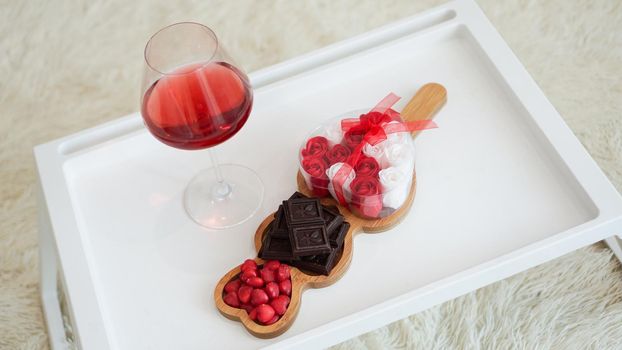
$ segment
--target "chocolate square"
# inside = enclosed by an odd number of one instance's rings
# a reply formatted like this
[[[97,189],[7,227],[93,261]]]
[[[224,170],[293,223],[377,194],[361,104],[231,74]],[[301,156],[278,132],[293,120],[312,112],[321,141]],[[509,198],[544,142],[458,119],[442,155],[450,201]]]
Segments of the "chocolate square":
[[[290,240],[289,239],[289,233],[287,230],[283,230],[279,229],[274,225],[270,225],[268,229],[266,231],[266,235],[268,235],[275,238],[286,239]]]
[[[342,245],[344,241],[346,235],[350,227],[350,225],[348,222],[344,222],[338,229],[333,231],[333,233],[329,235],[329,241],[331,245],[332,248],[337,249],[341,248]]]
[[[290,238],[292,253],[293,257],[299,257],[311,255],[325,254],[330,253],[331,249],[330,243],[323,223],[319,225],[308,225],[289,228]]]
[[[284,239],[273,237],[269,235],[266,235],[263,240],[262,247],[259,253],[259,257],[266,260],[281,260],[283,261],[290,260],[293,258],[291,245],[289,239]]]
[[[319,199],[315,198],[297,198],[295,199],[288,200],[283,203],[286,222],[290,229],[294,226],[301,225],[323,224],[324,222],[322,214],[323,211]]]
[[[274,216],[275,217],[274,226],[278,228],[287,229],[286,223],[285,220],[285,215],[283,205],[279,205],[278,209]]]
[[[283,238],[289,238],[289,232],[287,227],[283,205],[280,205],[275,215],[275,219],[272,224],[269,233],[272,237]]]
[[[326,230],[329,237],[335,233],[340,227],[344,220],[343,216],[339,212],[336,208],[332,209],[332,208],[323,207],[323,216],[326,226]]]
[[[296,191],[290,196],[289,200],[293,199],[306,198],[310,198],[300,192]]]
[[[333,249],[330,253],[326,254],[308,256],[302,257],[298,260],[292,261],[292,265],[304,271],[322,274],[325,275],[329,275],[335,263],[335,259],[338,254],[340,250],[338,249]]]
[[[277,228],[273,228],[269,233],[270,236],[276,238],[285,239],[289,240],[289,232],[286,230],[281,230]]]

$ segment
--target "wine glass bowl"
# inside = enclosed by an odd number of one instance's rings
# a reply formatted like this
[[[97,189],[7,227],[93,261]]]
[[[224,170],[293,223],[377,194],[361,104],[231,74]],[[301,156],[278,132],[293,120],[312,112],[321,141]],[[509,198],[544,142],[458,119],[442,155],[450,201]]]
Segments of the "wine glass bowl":
[[[143,90],[141,109],[146,125],[152,134],[160,141],[173,147],[192,150],[205,148],[214,146],[225,141],[237,133],[245,123],[251,111],[253,97],[251,88],[247,77],[219,47],[215,34],[208,28],[195,23],[180,23],[162,29],[151,38],[145,49],[145,58],[147,65]],[[186,35],[175,41],[179,30],[185,31]],[[169,46],[170,40],[174,40],[174,45]],[[187,51],[187,55],[180,54]]]

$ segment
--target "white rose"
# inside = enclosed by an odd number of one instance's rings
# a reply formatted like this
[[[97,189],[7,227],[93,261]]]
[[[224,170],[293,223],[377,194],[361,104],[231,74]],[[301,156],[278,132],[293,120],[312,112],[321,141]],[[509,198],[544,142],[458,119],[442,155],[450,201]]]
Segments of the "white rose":
[[[331,147],[342,142],[343,138],[343,131],[341,126],[341,122],[340,121],[326,126],[324,129],[324,137],[328,140]]]
[[[397,209],[401,207],[404,203],[409,194],[412,177],[409,177],[402,171],[398,168],[394,167],[390,167],[379,171],[379,179],[382,186],[383,194],[383,206]]]
[[[375,145],[368,144],[367,142],[363,148],[363,152],[366,156],[374,158],[377,161],[381,168],[388,167],[388,162],[385,153],[385,149],[388,144],[386,140],[380,142]]]
[[[336,174],[344,167],[344,171],[348,172],[342,186],[343,194],[346,201],[350,203],[351,197],[351,192],[350,185],[352,181],[355,177],[355,172],[353,168],[349,164],[341,162],[337,162],[331,166],[326,170],[326,174],[329,180],[328,189],[334,199],[339,200],[335,192],[333,184],[333,180]]]
[[[393,167],[398,168],[408,177],[412,177],[412,173],[414,168],[414,146],[411,139],[408,143],[402,144],[395,144],[391,145],[385,149],[385,156],[389,167]]]

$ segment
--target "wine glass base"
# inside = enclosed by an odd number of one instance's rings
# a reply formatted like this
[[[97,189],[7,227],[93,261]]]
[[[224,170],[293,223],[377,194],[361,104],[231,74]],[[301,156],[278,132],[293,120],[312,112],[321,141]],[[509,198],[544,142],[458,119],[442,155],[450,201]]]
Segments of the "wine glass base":
[[[256,213],[262,202],[264,194],[264,186],[258,175],[252,170],[244,166],[232,164],[222,164],[218,166],[226,182],[219,182],[215,168],[209,168],[201,171],[188,184],[184,193],[184,207],[188,215],[198,224],[209,229],[224,229],[233,227],[246,221]]]

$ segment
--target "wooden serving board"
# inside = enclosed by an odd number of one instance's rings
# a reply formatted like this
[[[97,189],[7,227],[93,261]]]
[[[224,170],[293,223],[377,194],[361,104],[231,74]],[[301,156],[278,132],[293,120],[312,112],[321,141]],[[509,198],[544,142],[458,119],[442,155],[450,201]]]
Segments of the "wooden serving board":
[[[214,291],[214,298],[217,309],[227,318],[241,322],[250,333],[261,338],[273,338],[285,332],[293,323],[299,311],[302,293],[309,288],[320,288],[328,286],[339,280],[349,267],[352,257],[354,236],[362,232],[373,233],[385,231],[398,224],[409,211],[413,201],[416,189],[416,172],[413,177],[409,195],[403,205],[397,210],[385,218],[377,219],[364,219],[356,216],[348,209],[340,205],[331,197],[321,198],[322,205],[336,206],[345,220],[350,223],[350,228],[345,237],[341,255],[336,257],[336,263],[328,276],[308,274],[292,266],[291,271],[292,290],[290,298],[290,303],[285,314],[275,323],[267,326],[261,325],[250,319],[245,310],[232,307],[226,304],[223,299],[223,292],[225,284],[239,275],[240,271],[239,265],[232,269],[220,279]],[[437,111],[443,106],[446,100],[446,90],[442,85],[435,83],[428,83],[417,92],[401,112],[401,116],[404,121],[411,121],[432,119]],[[257,230],[254,237],[255,248],[258,253],[261,248],[263,237],[269,225],[274,219],[274,212],[262,221]],[[302,176],[298,171],[297,182],[299,191],[308,196],[313,197]],[[258,265],[262,265],[265,261],[258,257],[254,259]],[[418,131],[414,131],[413,138],[417,136]]]

